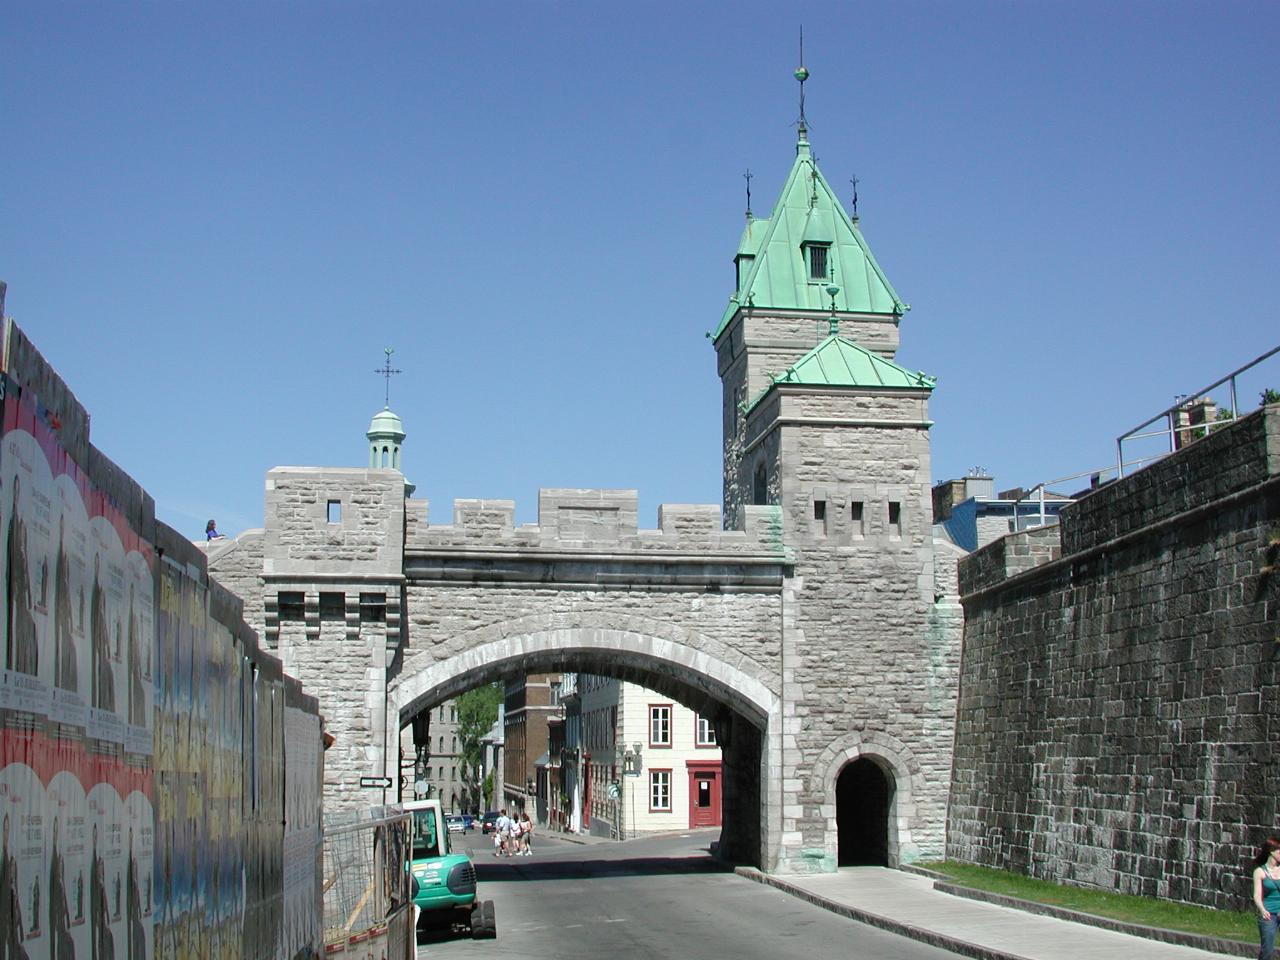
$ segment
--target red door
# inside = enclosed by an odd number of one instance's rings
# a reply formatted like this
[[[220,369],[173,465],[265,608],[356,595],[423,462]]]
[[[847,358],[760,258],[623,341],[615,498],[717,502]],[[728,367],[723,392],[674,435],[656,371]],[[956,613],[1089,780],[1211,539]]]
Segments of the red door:
[[[720,788],[721,772],[719,763],[695,764],[691,762],[689,766],[689,828],[720,826],[721,822],[721,793]]]

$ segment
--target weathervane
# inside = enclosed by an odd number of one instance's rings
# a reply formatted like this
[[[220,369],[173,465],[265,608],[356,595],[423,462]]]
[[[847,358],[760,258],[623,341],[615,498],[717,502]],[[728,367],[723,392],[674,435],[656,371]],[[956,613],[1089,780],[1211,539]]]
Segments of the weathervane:
[[[753,175],[748,168],[743,175],[746,182],[746,216],[749,220],[752,216],[751,199],[751,189],[750,185]]]
[[[384,376],[386,382],[385,385],[384,406],[389,409],[389,384],[391,376],[402,373],[402,370],[391,368],[391,358],[395,349],[391,347],[387,347],[383,350],[386,356],[384,366],[375,370],[374,372]]]
[[[852,186],[852,219],[856,221],[858,218],[857,205],[858,207],[858,188],[859,178],[854,174],[849,181]]]

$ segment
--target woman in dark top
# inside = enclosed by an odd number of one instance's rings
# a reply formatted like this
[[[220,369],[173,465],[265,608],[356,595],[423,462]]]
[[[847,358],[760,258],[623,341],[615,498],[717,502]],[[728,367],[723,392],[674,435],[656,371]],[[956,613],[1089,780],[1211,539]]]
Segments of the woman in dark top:
[[[1253,901],[1258,913],[1260,940],[1259,960],[1272,960],[1280,918],[1280,839],[1271,836],[1262,843],[1254,862],[1253,879]]]

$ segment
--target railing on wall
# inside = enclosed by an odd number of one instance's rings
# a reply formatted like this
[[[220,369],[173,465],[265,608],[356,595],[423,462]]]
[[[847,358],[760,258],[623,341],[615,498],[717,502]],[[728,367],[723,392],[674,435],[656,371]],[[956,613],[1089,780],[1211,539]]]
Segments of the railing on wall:
[[[1280,345],[1272,349],[1203,388],[1181,397],[1177,402],[1122,434],[1116,440],[1117,459],[1115,469],[1117,477],[1125,476],[1125,467],[1150,462],[1175,451],[1188,440],[1206,435],[1214,429],[1229,423],[1240,414],[1238,382],[1241,376],[1259,366],[1265,361],[1280,353]],[[1228,388],[1230,416],[1220,420],[1208,419],[1197,422],[1183,422],[1182,417],[1190,408],[1223,386]],[[1162,454],[1140,458],[1134,461],[1125,461],[1125,443],[1129,442],[1168,437],[1168,450]],[[1156,430],[1147,429],[1162,420],[1168,424],[1165,428]]]

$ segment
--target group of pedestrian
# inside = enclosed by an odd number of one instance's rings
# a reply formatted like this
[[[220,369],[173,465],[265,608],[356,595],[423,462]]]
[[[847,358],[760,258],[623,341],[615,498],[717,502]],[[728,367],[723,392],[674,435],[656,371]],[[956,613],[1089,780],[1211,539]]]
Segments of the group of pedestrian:
[[[503,808],[495,824],[495,856],[532,856],[531,842],[534,831],[534,826],[527,812],[523,811],[515,817],[509,817],[507,811]]]

